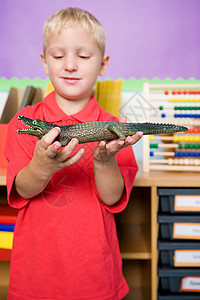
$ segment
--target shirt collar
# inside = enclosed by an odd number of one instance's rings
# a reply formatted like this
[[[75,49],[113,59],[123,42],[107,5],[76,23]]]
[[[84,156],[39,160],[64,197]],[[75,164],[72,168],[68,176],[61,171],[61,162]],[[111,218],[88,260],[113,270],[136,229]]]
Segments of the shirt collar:
[[[51,92],[44,100],[44,115],[45,119],[49,122],[63,122],[69,119],[69,118],[77,120],[77,121],[82,123],[94,121],[98,121],[99,116],[100,112],[98,103],[94,96],[92,95],[89,101],[85,107],[79,112],[75,114],[69,116],[63,112],[59,106],[58,105],[55,98],[55,92]]]

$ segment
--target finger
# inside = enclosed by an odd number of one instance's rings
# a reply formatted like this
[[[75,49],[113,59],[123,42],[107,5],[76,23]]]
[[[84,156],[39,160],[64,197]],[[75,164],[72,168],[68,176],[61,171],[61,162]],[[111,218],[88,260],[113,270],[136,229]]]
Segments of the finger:
[[[60,151],[59,152],[57,155],[57,160],[61,162],[62,162],[68,159],[68,158],[75,149],[76,148],[78,144],[78,140],[75,138],[73,138],[65,148],[64,148]]]
[[[61,147],[61,144],[57,141],[56,141],[47,148],[46,153],[49,158],[54,158],[58,153]]]
[[[61,131],[59,127],[55,127],[52,129],[45,135],[43,137],[41,140],[40,145],[43,149],[43,150],[47,150],[48,147],[54,142],[55,138],[59,135],[60,131]]]
[[[81,159],[85,152],[86,151],[82,148],[78,150],[73,156],[69,157],[66,161],[65,166],[71,166],[73,165]]]
[[[102,141],[100,142],[98,148],[99,146],[99,151],[100,155],[103,155],[108,153],[109,152],[113,152],[112,149],[116,148],[116,144],[117,142],[118,141],[114,140],[109,142]],[[122,142],[124,141],[119,141]]]
[[[122,116],[119,120],[119,122],[123,123],[127,123],[127,118],[124,116]]]
[[[99,149],[103,151],[106,151],[106,142],[105,141],[101,141],[99,144]]]
[[[129,145],[133,145],[141,139],[143,135],[143,132],[137,132],[136,134],[132,136],[128,136],[125,141],[125,145],[127,146]]]
[[[124,147],[125,141],[121,140],[117,140],[113,141],[110,143],[106,145],[107,149],[108,152],[109,150],[109,153],[114,154],[115,154],[121,149]]]
[[[107,152],[106,146],[106,142],[105,141],[101,141],[98,145],[94,150],[96,149],[96,151],[94,151],[95,155],[95,157],[101,156],[106,154]]]

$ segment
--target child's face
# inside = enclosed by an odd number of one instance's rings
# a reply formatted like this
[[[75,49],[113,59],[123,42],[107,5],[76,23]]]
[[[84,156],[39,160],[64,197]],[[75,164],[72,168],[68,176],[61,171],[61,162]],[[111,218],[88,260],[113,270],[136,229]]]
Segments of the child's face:
[[[61,33],[55,32],[48,38],[45,56],[41,54],[42,63],[45,71],[49,76],[55,88],[56,97],[60,99],[79,100],[84,99],[89,100],[98,75],[103,75],[106,71],[109,60],[109,58],[106,54],[103,58],[95,39],[92,34],[89,34],[80,24],[62,29]]]

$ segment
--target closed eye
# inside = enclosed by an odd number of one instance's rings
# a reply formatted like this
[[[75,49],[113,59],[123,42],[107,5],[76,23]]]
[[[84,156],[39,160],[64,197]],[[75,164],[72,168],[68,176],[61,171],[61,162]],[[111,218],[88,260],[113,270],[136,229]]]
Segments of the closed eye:
[[[63,58],[63,56],[54,56],[55,59],[59,59]]]
[[[78,56],[82,59],[89,59],[90,57],[91,56],[80,55]]]

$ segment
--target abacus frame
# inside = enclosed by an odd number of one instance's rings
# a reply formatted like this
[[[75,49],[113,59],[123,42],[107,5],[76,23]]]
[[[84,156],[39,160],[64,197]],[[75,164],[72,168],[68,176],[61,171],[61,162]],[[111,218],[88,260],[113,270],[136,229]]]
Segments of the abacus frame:
[[[168,165],[169,161],[166,159],[161,159],[157,162],[159,163],[153,164],[151,163],[150,154],[150,145],[149,136],[144,136],[143,139],[143,172],[158,171],[200,171],[200,165],[188,165],[180,164],[184,162],[184,161],[179,159],[179,165]],[[157,91],[161,91],[164,93],[165,90],[182,90],[199,89],[200,92],[200,84],[151,84],[147,82],[146,81],[143,85],[143,95],[146,100],[150,102],[151,102],[150,97],[151,90]],[[149,119],[146,121],[150,121]],[[190,164],[190,159],[189,163]]]

